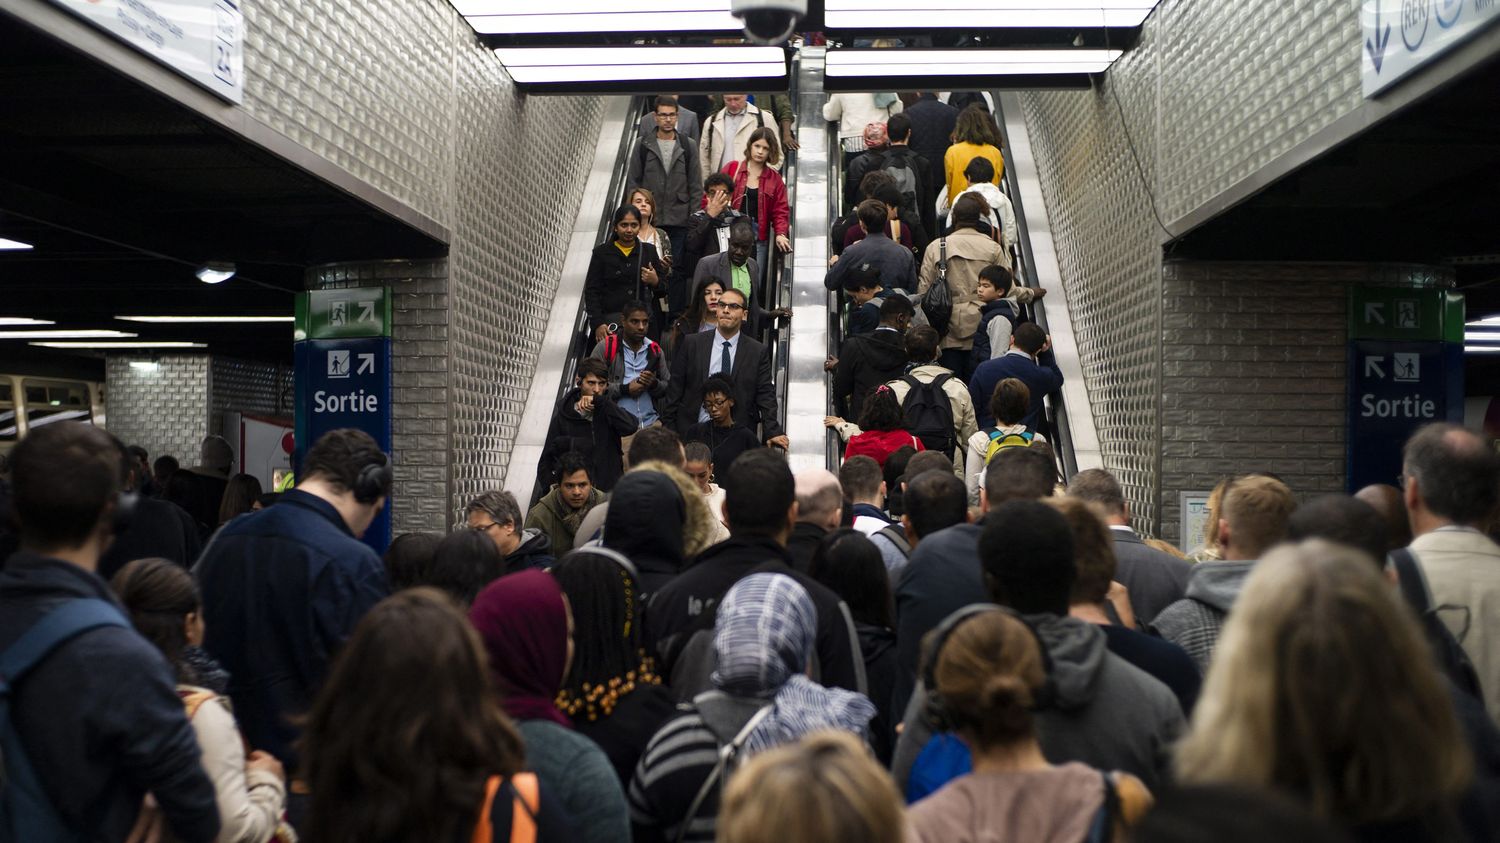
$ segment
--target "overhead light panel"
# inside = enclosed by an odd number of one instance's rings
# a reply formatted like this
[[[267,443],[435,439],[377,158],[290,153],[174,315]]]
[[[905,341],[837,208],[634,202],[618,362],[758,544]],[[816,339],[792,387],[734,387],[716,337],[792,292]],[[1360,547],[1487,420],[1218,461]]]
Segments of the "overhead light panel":
[[[1115,49],[996,49],[901,50],[887,49],[830,49],[826,55],[825,73],[828,78],[945,77],[971,77],[1101,73],[1123,53]]]
[[[233,277],[237,270],[233,263],[226,262],[211,261],[200,267],[196,272],[197,277],[206,284],[216,284],[221,283]]]
[[[1474,341],[1500,343],[1500,331],[1465,331],[1464,336],[1465,341]]]
[[[29,250],[33,248],[32,244],[5,238],[0,238],[0,251],[9,251],[14,250],[18,251]]]
[[[79,341],[33,342],[29,344],[33,346],[63,349],[114,349],[207,348],[205,343],[169,341],[99,341],[95,342]]]
[[[130,338],[137,337],[138,334],[113,330],[93,329],[69,329],[65,330],[17,331],[0,331],[0,339],[91,339]]]
[[[228,315],[178,315],[132,316],[119,315],[114,317],[116,320],[143,323],[170,324],[219,323],[291,323],[295,321],[295,316],[271,316],[249,315],[240,316]]]
[[[1489,327],[1500,327],[1500,316],[1491,316],[1467,322],[1465,326],[1474,327],[1480,326]]]
[[[596,90],[617,89],[648,82],[734,80],[779,80],[787,78],[787,54],[783,48],[771,46],[718,46],[696,47],[621,45],[559,48],[499,48],[494,51],[516,84],[536,86],[591,86]]]
[[[1132,27],[1141,25],[1156,4],[1155,0],[936,0],[929,4],[915,4],[907,0],[825,0],[824,25],[827,30],[866,30],[899,31],[930,29],[1075,28]]]
[[[0,326],[43,326],[56,324],[53,321],[36,319],[25,317],[0,317]]]
[[[133,360],[128,363],[130,369],[142,372],[156,372],[160,366],[159,362],[154,360]]]
[[[639,35],[667,32],[739,32],[744,24],[730,14],[730,0],[654,0],[646,4],[631,4],[616,0],[556,0],[536,6],[511,0],[456,0],[455,7],[479,34],[509,36],[535,36],[621,33]]]

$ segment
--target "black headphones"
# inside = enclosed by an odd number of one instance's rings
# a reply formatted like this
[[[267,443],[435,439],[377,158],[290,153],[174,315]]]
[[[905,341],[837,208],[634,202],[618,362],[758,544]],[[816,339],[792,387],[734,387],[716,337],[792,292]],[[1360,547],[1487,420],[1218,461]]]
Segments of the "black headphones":
[[[560,563],[575,555],[596,555],[612,561],[628,575],[638,588],[640,581],[638,570],[631,560],[623,554],[613,549],[606,547],[601,544],[589,544],[568,552],[557,562]]]
[[[991,603],[976,603],[960,608],[946,617],[931,633],[930,644],[925,650],[920,675],[927,697],[925,715],[936,731],[952,731],[954,727],[936,683],[935,673],[940,654],[952,633],[965,622],[973,617],[991,612],[1003,612],[1016,619],[1028,629],[1036,640],[1045,676],[1041,685],[1033,691],[1032,712],[1042,711],[1052,707],[1057,697],[1051,658],[1034,625],[1014,609]]]
[[[380,456],[380,462],[372,462],[365,465],[359,471],[352,490],[356,501],[363,504],[371,504],[388,494],[391,489],[393,481],[393,468],[389,457],[382,452]]]

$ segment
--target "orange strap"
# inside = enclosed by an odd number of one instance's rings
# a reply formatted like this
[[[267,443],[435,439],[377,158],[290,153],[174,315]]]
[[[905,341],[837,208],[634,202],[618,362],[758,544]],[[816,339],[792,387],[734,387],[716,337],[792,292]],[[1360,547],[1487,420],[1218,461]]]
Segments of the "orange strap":
[[[538,781],[534,773],[517,773],[511,780],[511,784],[516,793],[512,811],[510,839],[513,843],[536,843],[537,833],[535,814],[540,808]],[[472,843],[492,843],[494,832],[491,815],[491,807],[504,778],[495,774],[487,780],[483,805],[471,839]]]
[[[188,692],[183,692],[179,691],[179,696],[183,701],[187,718],[191,720],[196,714],[201,705],[216,696],[212,691],[206,691]]]

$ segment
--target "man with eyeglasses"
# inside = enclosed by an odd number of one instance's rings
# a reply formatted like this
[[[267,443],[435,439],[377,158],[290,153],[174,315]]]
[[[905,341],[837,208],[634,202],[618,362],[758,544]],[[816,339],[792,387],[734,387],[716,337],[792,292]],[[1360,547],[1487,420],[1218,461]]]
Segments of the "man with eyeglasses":
[[[490,491],[480,494],[466,506],[466,524],[468,528],[483,533],[495,544],[505,562],[504,569],[507,574],[531,568],[549,568],[554,561],[551,538],[538,528],[523,529],[519,505],[513,495],[504,491]]]
[[[675,97],[661,96],[656,98],[654,115],[649,115],[654,123],[654,131],[642,134],[630,159],[625,196],[628,202],[636,189],[643,188],[651,192],[654,208],[652,224],[667,232],[673,256],[682,255],[689,217],[702,203],[702,173],[696,139],[685,134],[679,125],[682,113]]]
[[[690,443],[697,442],[708,446],[711,454],[710,465],[730,466],[741,453],[760,447],[756,435],[735,418],[735,401],[731,382],[723,375],[714,375],[704,383],[702,409],[709,419],[693,425],[683,437],[684,441]]]
[[[670,98],[677,107],[673,114],[676,132],[682,137],[690,141],[696,146],[700,138],[701,124],[698,116],[689,101],[694,98],[663,94],[656,98],[653,109],[641,115],[639,126],[639,136],[644,139],[654,135],[659,127],[660,101]]]
[[[718,303],[718,329],[687,335],[673,364],[667,397],[662,410],[663,423],[678,430],[685,437],[694,425],[711,420],[708,409],[698,404],[705,399],[705,385],[711,377],[720,376],[730,384],[732,404],[731,414],[735,422],[751,430],[759,426],[764,444],[785,449],[789,444],[780,424],[769,348],[741,331],[749,299],[739,289],[731,288],[724,291]]]

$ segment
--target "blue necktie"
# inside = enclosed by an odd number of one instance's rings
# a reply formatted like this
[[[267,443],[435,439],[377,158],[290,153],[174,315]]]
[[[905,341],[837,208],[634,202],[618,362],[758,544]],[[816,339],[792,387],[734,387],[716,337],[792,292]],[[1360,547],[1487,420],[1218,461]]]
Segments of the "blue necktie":
[[[730,342],[725,340],[722,344],[720,374],[726,377],[730,377],[732,366],[730,352]]]

